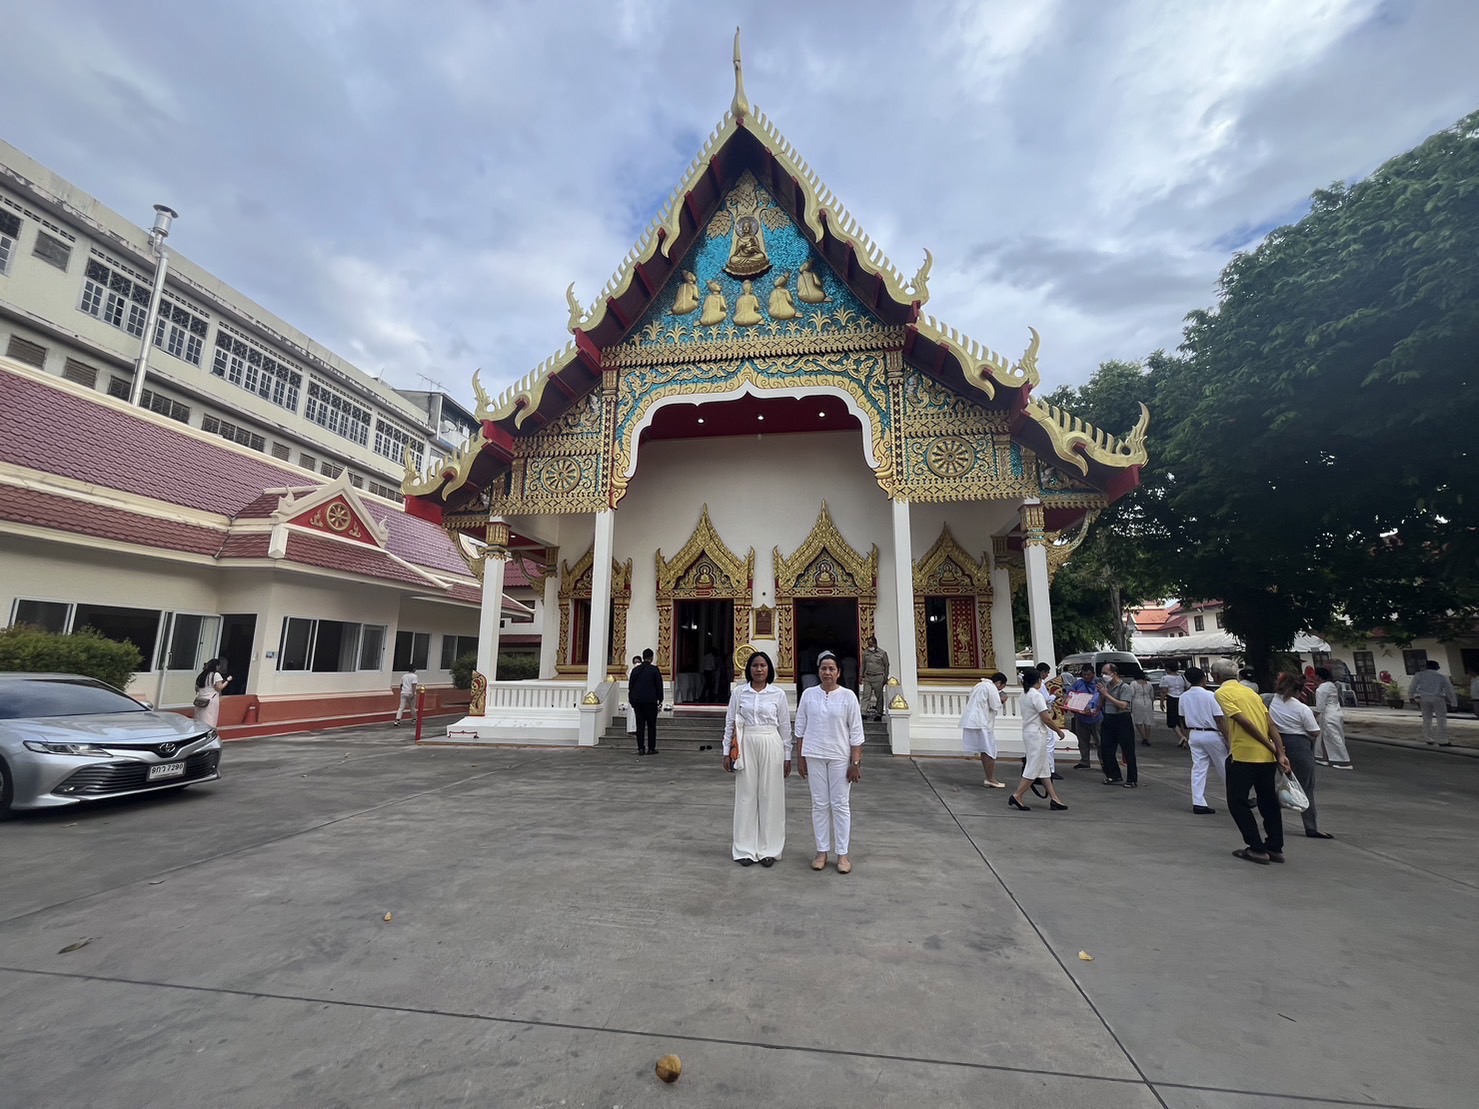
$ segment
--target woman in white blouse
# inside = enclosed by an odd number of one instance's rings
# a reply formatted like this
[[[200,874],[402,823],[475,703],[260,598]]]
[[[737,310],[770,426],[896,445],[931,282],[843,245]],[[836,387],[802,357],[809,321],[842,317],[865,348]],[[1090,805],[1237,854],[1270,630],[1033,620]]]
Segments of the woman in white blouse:
[[[1314,711],[1320,723],[1320,736],[1316,744],[1315,755],[1316,761],[1330,766],[1334,769],[1354,770],[1345,741],[1340,687],[1334,682],[1332,672],[1326,667],[1317,667],[1315,671],[1320,683],[1315,692]]]
[[[1066,734],[1055,722],[1041,687],[1041,676],[1035,668],[1022,671],[1023,694],[1019,703],[1022,725],[1022,735],[1026,757],[1022,772],[1022,780],[1014,794],[1008,797],[1009,806],[1020,811],[1030,811],[1030,806],[1025,805],[1022,799],[1036,780],[1041,779],[1046,788],[1051,810],[1064,811],[1068,808],[1057,794],[1052,778],[1049,760],[1050,732],[1055,733],[1061,740]]]
[[[775,669],[767,653],[755,652],[746,664],[747,681],[736,687],[730,697],[724,728],[722,761],[725,771],[736,775],[732,854],[735,861],[746,868],[757,861],[767,868],[783,855],[785,840],[785,800],[784,781],[792,771],[789,703],[784,692],[774,684]],[[733,749],[738,738],[739,752]]]
[[[221,694],[231,680],[229,676],[224,676],[220,671],[225,665],[225,659],[211,658],[206,664],[195,680],[194,719],[204,727],[213,728],[218,727]]]
[[[1004,709],[1000,693],[1008,681],[1003,673],[998,672],[987,678],[983,678],[970,693],[960,721],[964,751],[968,756],[979,753],[984,775],[984,786],[990,788],[1004,788],[1004,784],[995,778],[997,748],[994,728],[996,719]]]
[[[1315,801],[1315,742],[1322,731],[1312,711],[1299,697],[1305,685],[1302,675],[1282,673],[1277,676],[1275,695],[1269,705],[1269,714],[1274,727],[1280,732],[1292,770],[1309,802],[1307,809],[1301,814],[1306,835],[1310,838],[1331,839],[1332,835],[1318,829]]]
[[[824,870],[830,853],[836,850],[838,873],[850,874],[850,786],[859,780],[864,736],[860,704],[855,693],[839,685],[840,668],[834,653],[825,650],[818,657],[818,684],[802,692],[795,720],[795,734],[801,741],[798,766],[800,775],[808,781],[812,798],[812,814],[817,853],[811,865],[814,871]]]

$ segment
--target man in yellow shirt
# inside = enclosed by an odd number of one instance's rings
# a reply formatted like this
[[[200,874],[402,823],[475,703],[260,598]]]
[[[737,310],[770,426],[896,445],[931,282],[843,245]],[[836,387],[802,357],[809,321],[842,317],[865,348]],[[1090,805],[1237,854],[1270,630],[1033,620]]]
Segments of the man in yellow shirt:
[[[1226,777],[1228,806],[1247,846],[1233,853],[1238,857],[1262,865],[1284,862],[1282,817],[1275,784],[1275,769],[1291,770],[1279,732],[1273,727],[1261,696],[1238,681],[1238,666],[1229,660],[1216,660],[1210,669],[1219,686],[1214,693],[1227,721],[1230,748]],[[1261,838],[1248,794],[1252,789],[1265,832]]]

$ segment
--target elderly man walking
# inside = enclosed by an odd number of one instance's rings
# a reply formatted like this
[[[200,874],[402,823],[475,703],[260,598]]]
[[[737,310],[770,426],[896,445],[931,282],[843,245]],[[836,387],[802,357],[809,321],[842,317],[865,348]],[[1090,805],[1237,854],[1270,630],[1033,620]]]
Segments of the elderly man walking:
[[[1212,665],[1213,678],[1220,683],[1214,695],[1226,718],[1230,738],[1226,774],[1228,806],[1247,846],[1233,853],[1237,857],[1261,865],[1284,862],[1284,838],[1281,811],[1275,784],[1276,767],[1290,773],[1290,764],[1283,747],[1282,736],[1273,728],[1263,699],[1238,681],[1238,667],[1229,660],[1216,660]],[[1248,799],[1251,789],[1264,827],[1261,837],[1253,813],[1254,803]]]
[[[1429,659],[1425,668],[1414,675],[1409,692],[1409,699],[1417,701],[1421,710],[1423,737],[1428,745],[1452,746],[1447,737],[1447,713],[1449,708],[1457,708],[1457,698],[1450,680],[1439,671],[1439,662]]]

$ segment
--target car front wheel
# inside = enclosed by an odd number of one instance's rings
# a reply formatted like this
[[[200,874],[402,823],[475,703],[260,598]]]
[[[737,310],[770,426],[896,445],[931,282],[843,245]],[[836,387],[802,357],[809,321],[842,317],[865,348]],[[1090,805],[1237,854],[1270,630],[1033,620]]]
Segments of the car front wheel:
[[[4,759],[0,757],[0,821],[8,820],[12,812],[13,785],[9,769]]]

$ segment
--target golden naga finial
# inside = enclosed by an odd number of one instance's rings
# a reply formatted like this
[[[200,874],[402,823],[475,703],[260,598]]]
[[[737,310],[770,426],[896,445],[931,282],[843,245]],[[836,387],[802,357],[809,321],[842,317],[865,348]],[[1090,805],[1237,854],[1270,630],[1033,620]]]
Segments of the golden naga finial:
[[[735,91],[731,106],[731,113],[737,120],[750,114],[750,106],[744,90],[742,67],[740,30],[737,26],[734,40],[733,61],[735,73]]]
[[[910,283],[910,290],[915,298],[921,305],[927,302],[929,298],[928,279],[932,268],[933,260],[931,252],[925,248],[924,255],[924,261]]]
[[[571,283],[568,287],[566,294],[569,311],[568,328],[572,333],[577,330],[587,317],[585,310],[579,303],[575,295],[575,284]]]

